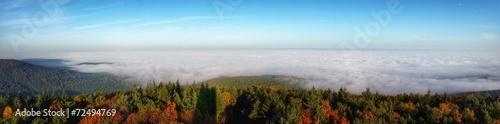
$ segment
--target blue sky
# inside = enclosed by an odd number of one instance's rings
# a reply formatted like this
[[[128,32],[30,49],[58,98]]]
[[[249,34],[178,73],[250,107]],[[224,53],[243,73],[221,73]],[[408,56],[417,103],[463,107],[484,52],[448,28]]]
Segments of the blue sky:
[[[500,50],[500,0],[392,0],[372,0],[368,1],[352,0],[174,0],[153,0],[149,1],[137,0],[111,0],[107,1],[87,0],[7,0],[0,3],[0,52],[5,53],[78,51],[150,50],[157,50],[183,48],[326,48],[341,49],[347,47],[351,49],[443,49],[482,50],[487,49]],[[389,12],[390,19],[382,16],[387,22],[384,26],[372,13],[379,13],[384,11]],[[360,29],[363,33],[372,32],[367,38],[368,42],[360,38],[356,29]],[[400,11],[392,14],[388,5],[395,5]],[[364,45],[355,44],[359,41],[363,41]],[[372,24],[379,25],[375,29]]]

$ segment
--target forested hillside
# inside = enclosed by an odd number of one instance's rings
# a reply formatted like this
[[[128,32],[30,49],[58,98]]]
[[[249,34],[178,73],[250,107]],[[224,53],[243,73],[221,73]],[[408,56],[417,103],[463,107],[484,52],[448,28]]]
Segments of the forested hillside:
[[[250,86],[241,88],[217,86],[214,81],[210,87],[205,84],[198,85],[194,83],[189,85],[182,85],[177,81],[165,83],[151,83],[143,88],[135,86],[129,91],[120,91],[109,93],[103,90],[89,95],[68,96],[64,94],[59,96],[48,93],[39,94],[29,98],[8,96],[0,97],[0,111],[4,113],[0,122],[22,123],[26,122],[47,123],[90,123],[95,124],[108,122],[115,123],[247,123],[251,124],[258,123],[352,123],[360,124],[376,123],[500,123],[500,98],[488,96],[488,97],[471,94],[463,96],[449,96],[445,94],[403,94],[392,96],[383,95],[372,92],[368,89],[361,94],[351,94],[345,89],[339,89],[339,91],[315,89],[277,88],[272,85],[268,86]],[[92,109],[116,109],[117,115],[109,117],[105,116],[63,117],[25,117],[13,116],[13,111],[19,108],[34,108],[34,110],[67,108],[72,109],[81,108]]]
[[[42,92],[51,92],[53,91],[60,92],[64,90],[69,94],[91,93],[102,88],[113,89],[130,89],[131,85],[125,82],[122,78],[103,73],[86,73],[78,72],[61,68],[44,67],[27,63],[21,61],[9,59],[0,59],[0,94],[10,94],[33,95]]]
[[[276,75],[265,75],[263,76],[249,76],[227,77],[223,77],[215,78],[210,80],[204,81],[205,84],[210,87],[231,88],[246,88],[255,86],[256,87],[280,88],[299,88],[303,86],[306,81],[304,79],[297,77],[292,76]],[[202,84],[197,84],[200,85]]]

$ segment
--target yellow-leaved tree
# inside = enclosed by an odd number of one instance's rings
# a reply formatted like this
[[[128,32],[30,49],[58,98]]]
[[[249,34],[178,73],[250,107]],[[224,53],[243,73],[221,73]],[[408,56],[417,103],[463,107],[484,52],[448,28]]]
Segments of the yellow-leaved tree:
[[[12,109],[10,106],[6,106],[4,109],[3,116],[4,119],[8,119],[12,117],[13,110]]]

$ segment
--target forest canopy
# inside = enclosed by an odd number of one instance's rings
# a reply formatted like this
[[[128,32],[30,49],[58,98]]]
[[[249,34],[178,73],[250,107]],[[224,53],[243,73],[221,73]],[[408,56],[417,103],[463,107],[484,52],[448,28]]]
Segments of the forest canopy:
[[[132,90],[108,92],[103,89],[87,95],[77,95],[71,96],[64,94],[58,95],[48,92],[41,93],[37,95],[25,97],[17,96],[0,96],[0,110],[2,114],[1,123],[115,123],[344,123],[468,123],[500,123],[500,99],[495,96],[487,96],[479,94],[452,95],[442,94],[432,94],[429,90],[428,94],[402,94],[389,96],[373,92],[368,89],[360,94],[352,94],[346,88],[341,88],[335,91],[330,89],[305,89],[282,86],[276,86],[276,80],[271,80],[266,83],[244,82],[249,80],[241,80],[249,77],[242,77],[238,78],[225,78],[241,85],[233,86],[229,83],[223,83],[211,82],[197,83],[193,82],[188,85],[180,85],[179,81],[171,82],[152,82],[144,88],[134,85]],[[65,108],[74,109],[114,109],[118,112],[112,116],[56,117],[26,117],[13,115],[16,109],[31,108],[36,110]],[[252,80],[264,81],[265,78]]]

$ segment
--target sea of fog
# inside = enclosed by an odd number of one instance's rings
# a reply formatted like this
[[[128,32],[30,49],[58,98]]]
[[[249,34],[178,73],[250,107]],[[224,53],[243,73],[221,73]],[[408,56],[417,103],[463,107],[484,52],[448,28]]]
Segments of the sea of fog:
[[[410,93],[426,93],[428,89],[438,93],[454,93],[468,91],[479,91],[500,89],[500,51],[414,51],[392,50],[353,51],[317,50],[169,50],[171,51],[129,52],[97,52],[63,53],[19,56],[15,59],[41,58],[46,59],[63,59],[65,65],[82,72],[105,72],[126,77],[133,81],[146,83],[152,80],[158,81],[179,80],[184,83],[195,80],[199,82],[222,76],[249,76],[272,75],[285,75],[301,77],[307,79],[303,87],[329,88],[337,90],[342,86],[355,93],[360,93],[367,88],[385,94]]]

